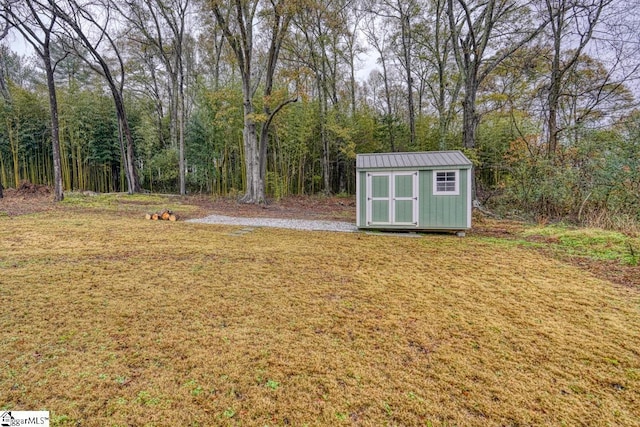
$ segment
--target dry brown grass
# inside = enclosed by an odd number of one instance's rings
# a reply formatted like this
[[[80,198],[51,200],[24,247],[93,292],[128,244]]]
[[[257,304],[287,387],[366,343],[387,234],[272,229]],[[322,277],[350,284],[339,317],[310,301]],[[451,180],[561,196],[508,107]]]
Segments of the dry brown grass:
[[[637,425],[640,418],[640,295],[634,290],[616,286],[526,247],[475,237],[461,239],[446,235],[428,235],[420,239],[348,234],[259,229],[242,235],[230,235],[237,228],[201,224],[154,222],[71,208],[66,211],[0,219],[0,404],[3,408],[51,411],[54,426],[363,425],[497,425]]]

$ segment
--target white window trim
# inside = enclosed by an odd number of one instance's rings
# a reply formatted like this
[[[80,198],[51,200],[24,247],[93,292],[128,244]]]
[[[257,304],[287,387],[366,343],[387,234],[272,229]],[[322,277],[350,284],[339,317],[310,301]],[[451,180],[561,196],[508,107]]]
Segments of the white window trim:
[[[439,195],[456,196],[460,194],[459,190],[460,184],[459,186],[460,176],[459,170],[433,170],[433,195]],[[437,191],[437,173],[449,173],[453,171],[455,178],[455,189],[452,191]]]

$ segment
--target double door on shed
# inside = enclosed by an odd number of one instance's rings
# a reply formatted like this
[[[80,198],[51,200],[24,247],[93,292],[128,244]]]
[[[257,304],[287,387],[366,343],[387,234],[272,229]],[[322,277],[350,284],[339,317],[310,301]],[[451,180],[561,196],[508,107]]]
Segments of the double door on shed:
[[[367,225],[383,225],[418,226],[418,172],[386,172],[382,173],[369,172],[367,176]]]

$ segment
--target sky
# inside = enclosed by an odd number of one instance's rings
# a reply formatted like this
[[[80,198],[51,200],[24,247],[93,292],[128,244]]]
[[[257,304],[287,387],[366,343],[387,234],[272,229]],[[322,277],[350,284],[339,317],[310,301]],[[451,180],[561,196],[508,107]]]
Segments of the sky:
[[[24,41],[23,37],[12,30],[8,33],[4,42],[8,44],[11,50],[21,55],[25,55],[25,54],[29,55],[33,53],[33,50],[30,45]]]
[[[377,58],[369,53],[371,52],[364,52],[359,55],[356,67],[356,79],[361,82],[363,82],[367,80],[371,71],[378,68],[377,62]],[[13,51],[21,55],[33,55],[33,49],[20,35],[10,31],[5,41]]]

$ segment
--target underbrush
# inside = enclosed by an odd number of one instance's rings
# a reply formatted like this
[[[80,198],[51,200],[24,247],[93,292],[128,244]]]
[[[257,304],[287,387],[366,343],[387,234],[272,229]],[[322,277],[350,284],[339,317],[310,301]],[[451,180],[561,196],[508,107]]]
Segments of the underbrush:
[[[590,228],[598,228],[619,231],[628,235],[639,237],[640,235],[640,217],[627,214],[610,214],[606,212],[594,211],[581,216],[580,224]]]
[[[640,212],[633,206],[626,209],[616,209],[609,207],[604,203],[592,203],[587,200],[573,200],[574,203],[562,203],[549,197],[545,193],[532,200],[523,200],[501,189],[479,195],[485,202],[486,206],[496,217],[506,219],[537,223],[543,225],[560,223],[578,227],[595,228],[616,231],[632,236],[640,236]]]

